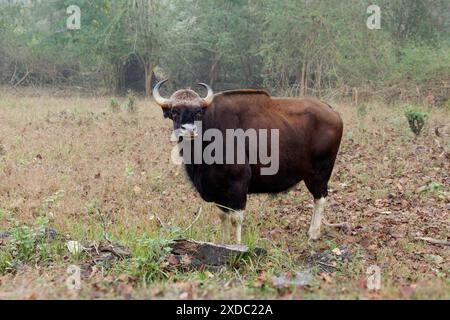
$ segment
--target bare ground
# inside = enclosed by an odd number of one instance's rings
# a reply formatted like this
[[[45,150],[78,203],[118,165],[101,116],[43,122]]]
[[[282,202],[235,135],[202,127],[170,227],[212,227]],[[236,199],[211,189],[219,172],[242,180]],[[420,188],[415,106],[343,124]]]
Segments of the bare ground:
[[[312,208],[311,197],[302,183],[295,189],[282,194],[251,196],[247,207],[243,241],[252,248],[259,246],[268,250],[267,257],[249,256],[221,271],[180,269],[165,250],[166,240],[182,236],[212,242],[220,242],[219,219],[214,205],[203,202],[184,176],[183,169],[169,162],[173,145],[170,141],[171,124],[163,119],[161,110],[148,100],[139,99],[137,114],[122,111],[114,114],[109,108],[110,98],[55,97],[44,91],[25,94],[0,88],[0,231],[10,230],[13,240],[0,238],[0,299],[21,298],[31,299],[52,298],[250,298],[318,299],[450,298],[450,258],[448,246],[430,243],[417,238],[424,237],[448,241],[450,232],[450,173],[449,157],[435,141],[434,128],[448,121],[449,110],[430,108],[426,127],[416,140],[410,132],[401,106],[367,104],[367,111],[342,103],[333,104],[344,120],[345,130],[341,149],[330,185],[331,190],[326,215],[330,222],[348,221],[354,229],[347,233],[326,228],[322,240],[311,243],[306,239]],[[130,257],[112,260],[105,264],[92,263],[92,257],[84,253],[73,255],[66,248],[66,238],[83,242],[119,242],[130,249]],[[70,290],[66,284],[69,265],[81,266],[81,290]],[[381,269],[381,286],[379,290],[367,289],[368,269],[372,265]],[[56,240],[42,241],[36,236],[42,228],[53,228],[59,234]],[[192,227],[185,231],[195,218],[200,206],[203,213]],[[303,280],[295,282],[299,272]]]

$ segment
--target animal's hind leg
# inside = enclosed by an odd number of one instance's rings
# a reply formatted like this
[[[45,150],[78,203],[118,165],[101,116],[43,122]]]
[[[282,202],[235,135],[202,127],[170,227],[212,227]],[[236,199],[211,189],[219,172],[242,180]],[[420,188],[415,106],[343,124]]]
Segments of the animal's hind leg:
[[[340,223],[332,224],[328,223],[324,215],[324,210],[328,193],[328,184],[333,168],[335,157],[328,158],[315,160],[313,173],[309,178],[304,180],[308,189],[314,198],[314,209],[309,232],[309,236],[311,240],[316,240],[320,237],[320,233],[322,218],[325,225],[331,227],[343,228],[347,230],[351,228],[348,223]]]
[[[312,240],[316,240],[320,238],[321,222],[323,214],[324,208],[326,201],[326,199],[327,198],[323,197],[319,199],[314,199],[314,208],[310,226],[309,231],[309,238]]]
[[[331,175],[334,162],[334,158],[327,158],[323,159],[314,159],[312,174],[304,180],[308,189],[314,198],[314,207],[309,230],[309,236],[310,240],[315,240],[320,239],[322,219],[326,202],[326,198],[328,195],[328,181]]]
[[[322,197],[319,199],[314,199],[314,209],[310,227],[309,232],[309,238],[312,240],[316,240],[320,238],[320,231],[322,221],[325,226],[335,228],[341,229],[347,232],[351,230],[350,224],[346,222],[340,223],[329,223],[326,218],[324,214],[326,202],[326,197]]]

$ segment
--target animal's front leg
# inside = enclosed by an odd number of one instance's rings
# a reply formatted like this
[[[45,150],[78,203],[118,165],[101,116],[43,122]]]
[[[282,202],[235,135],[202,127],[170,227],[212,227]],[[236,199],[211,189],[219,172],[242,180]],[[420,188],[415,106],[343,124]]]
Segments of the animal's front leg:
[[[310,240],[316,240],[320,238],[321,221],[326,201],[326,198],[322,197],[322,198],[314,200],[314,209],[311,221],[309,232],[309,236]]]
[[[219,211],[219,216],[221,221],[222,237],[222,243],[225,244],[229,242],[230,238],[230,216],[228,213],[220,212]]]
[[[241,244],[242,238],[242,225],[244,217],[244,211],[242,210],[238,210],[240,211],[234,211],[230,212],[230,216],[232,225],[235,227],[236,236],[236,240],[237,244]]]

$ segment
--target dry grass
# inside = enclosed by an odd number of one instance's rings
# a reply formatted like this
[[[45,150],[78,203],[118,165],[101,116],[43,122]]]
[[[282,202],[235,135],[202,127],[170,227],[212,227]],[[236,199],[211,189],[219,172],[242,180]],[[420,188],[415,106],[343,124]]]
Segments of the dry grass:
[[[433,129],[449,116],[447,110],[432,110],[424,133],[416,141],[409,130],[401,108],[373,104],[364,112],[344,104],[337,104],[336,108],[344,118],[345,130],[342,147],[330,186],[332,190],[327,214],[330,221],[348,221],[355,227],[350,235],[327,229],[322,241],[308,244],[307,233],[311,211],[311,198],[302,184],[295,190],[276,196],[263,195],[250,197],[244,230],[244,242],[268,248],[269,256],[261,261],[247,260],[240,267],[219,273],[171,271],[164,277],[143,282],[146,265],[132,269],[127,262],[118,262],[106,271],[83,275],[83,290],[73,292],[65,287],[67,265],[77,263],[63,247],[55,247],[46,263],[29,263],[0,274],[0,298],[118,298],[122,297],[149,298],[281,298],[450,298],[448,248],[415,241],[416,235],[444,239],[450,234],[449,161],[434,141]],[[43,91],[30,96],[0,88],[0,230],[6,230],[18,225],[35,225],[38,217],[46,217],[51,227],[78,240],[93,240],[112,239],[132,247],[140,239],[166,239],[177,235],[192,222],[199,207],[203,206],[204,213],[186,236],[207,241],[220,241],[218,211],[213,205],[202,202],[185,177],[182,168],[170,163],[170,152],[173,146],[170,140],[171,124],[163,118],[160,109],[147,100],[137,99],[138,111],[135,115],[125,112],[114,113],[109,110],[110,98],[56,97]],[[352,261],[339,266],[339,270],[329,275],[317,270],[312,286],[279,288],[272,284],[272,276],[301,270],[303,262],[313,253],[335,248],[348,248],[352,253]],[[376,293],[365,289],[366,268],[374,263],[382,268],[382,289]],[[168,226],[162,231],[156,215]],[[135,249],[133,257],[139,254]]]

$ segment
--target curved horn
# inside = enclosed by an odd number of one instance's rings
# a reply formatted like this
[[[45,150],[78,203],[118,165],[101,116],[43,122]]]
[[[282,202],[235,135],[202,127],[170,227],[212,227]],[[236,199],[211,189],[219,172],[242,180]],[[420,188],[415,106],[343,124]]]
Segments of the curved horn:
[[[203,99],[204,103],[204,106],[207,107],[211,105],[213,101],[214,95],[214,93],[210,86],[204,83],[198,83],[198,85],[202,86],[207,89],[207,96]]]
[[[154,88],[152,93],[153,95],[153,97],[157,103],[159,105],[163,108],[168,108],[170,100],[162,97],[161,96],[159,92],[159,88],[169,79],[165,79],[156,84]]]

